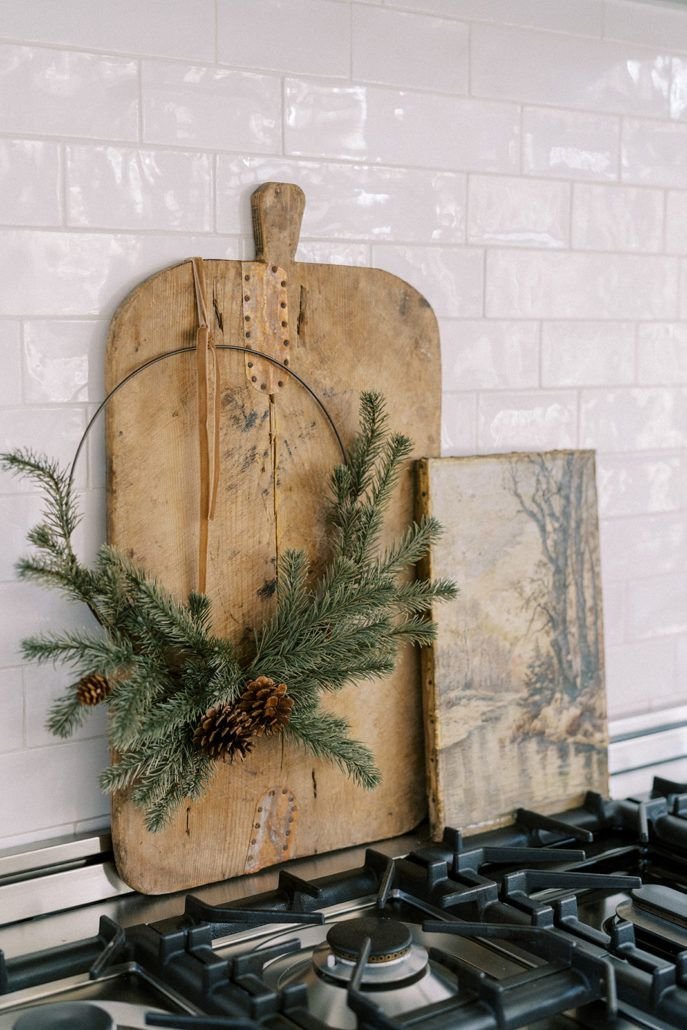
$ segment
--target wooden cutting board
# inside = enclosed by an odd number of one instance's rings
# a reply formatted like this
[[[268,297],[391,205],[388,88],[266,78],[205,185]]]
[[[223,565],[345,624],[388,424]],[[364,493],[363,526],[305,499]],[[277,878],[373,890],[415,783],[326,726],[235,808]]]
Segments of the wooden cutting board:
[[[423,652],[430,815],[433,836],[439,838],[444,825],[473,830],[509,824],[516,808],[530,808],[549,814],[579,805],[588,789],[608,794],[607,731],[597,507],[593,452],[587,450],[423,460],[419,465],[419,508],[441,520],[445,531],[430,555],[428,574],[452,577],[460,590],[456,601],[433,612],[438,629],[435,644]]]
[[[297,373],[325,406],[346,446],[358,427],[359,392],[378,389],[386,396],[391,427],[412,436],[416,455],[438,454],[440,427],[440,357],[437,324],[428,302],[407,283],[381,270],[294,261],[304,203],[299,187],[269,182],[252,194],[256,262],[204,261],[211,330],[217,343],[245,345],[273,355],[281,368],[250,354],[219,351],[221,472],[216,515],[209,528],[207,591],[214,601],[215,631],[239,642],[261,625],[273,608],[277,556],[286,548],[304,548],[316,562],[326,555],[328,476],[341,455],[334,433],[310,392],[284,369]],[[145,829],[141,812],[121,794],[113,801],[112,830],[118,872],[128,884],[145,893],[164,893],[249,872],[280,861],[399,834],[412,828],[424,817],[425,799],[421,689],[417,655],[408,650],[389,680],[348,687],[326,705],[349,720],[352,734],[372,747],[383,776],[381,787],[368,794],[332,766],[277,738],[264,739],[244,764],[219,764],[210,788],[202,800],[183,805],[166,830],[153,834]],[[199,460],[195,354],[183,353],[152,364],[118,391],[107,408],[108,537],[181,599],[198,586]],[[158,272],[131,292],[116,313],[110,329],[106,375],[108,391],[147,361],[170,351],[193,347],[198,321],[191,261]],[[414,478],[409,462],[389,513],[387,538],[401,532],[413,516]]]

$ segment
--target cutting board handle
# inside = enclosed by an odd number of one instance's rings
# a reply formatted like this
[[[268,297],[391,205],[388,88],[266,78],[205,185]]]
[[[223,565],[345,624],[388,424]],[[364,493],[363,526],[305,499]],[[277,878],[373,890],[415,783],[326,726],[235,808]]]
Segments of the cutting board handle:
[[[268,182],[260,186],[251,196],[251,204],[254,236],[256,249],[256,260],[273,263],[283,268],[294,261],[305,204],[304,192],[297,185],[289,183]]]

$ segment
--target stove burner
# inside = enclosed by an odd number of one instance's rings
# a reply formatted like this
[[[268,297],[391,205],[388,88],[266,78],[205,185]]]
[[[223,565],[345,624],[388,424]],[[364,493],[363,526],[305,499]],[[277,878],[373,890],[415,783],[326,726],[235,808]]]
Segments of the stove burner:
[[[382,964],[401,958],[409,953],[412,943],[412,938],[409,928],[400,921],[392,919],[378,919],[370,917],[361,917],[336,924],[328,931],[326,939],[333,953],[337,958],[352,962],[357,962],[365,938],[369,938],[371,943],[368,964]]]

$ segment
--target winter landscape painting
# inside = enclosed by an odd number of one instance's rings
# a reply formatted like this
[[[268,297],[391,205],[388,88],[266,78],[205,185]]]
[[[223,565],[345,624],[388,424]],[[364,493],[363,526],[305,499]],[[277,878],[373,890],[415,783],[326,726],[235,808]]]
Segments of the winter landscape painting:
[[[458,600],[437,610],[438,636],[424,663],[424,690],[428,753],[430,811],[433,828],[449,825],[464,828],[508,823],[519,806],[552,814],[581,803],[587,790],[608,791],[607,734],[603,655],[603,631],[594,453],[590,451],[560,451],[427,460],[420,464],[420,508],[441,520],[445,532],[431,554],[431,575],[454,578],[459,588]]]

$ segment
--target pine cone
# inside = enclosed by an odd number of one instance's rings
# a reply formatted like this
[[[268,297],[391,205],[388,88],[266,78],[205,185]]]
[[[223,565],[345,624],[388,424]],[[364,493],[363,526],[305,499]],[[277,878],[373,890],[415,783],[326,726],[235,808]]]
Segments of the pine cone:
[[[212,758],[232,761],[237,757],[244,759],[254,746],[250,738],[254,732],[249,717],[234,705],[220,704],[209,709],[202,718],[193,736],[193,743]]]
[[[276,732],[281,732],[289,720],[293,706],[293,699],[287,696],[287,685],[283,683],[277,684],[272,678],[261,676],[249,682],[237,703],[237,708],[249,717],[255,735],[269,735]]]
[[[82,678],[77,685],[76,692],[77,699],[81,705],[90,706],[95,706],[105,699],[110,692],[111,686],[107,678],[97,673],[93,673]]]

